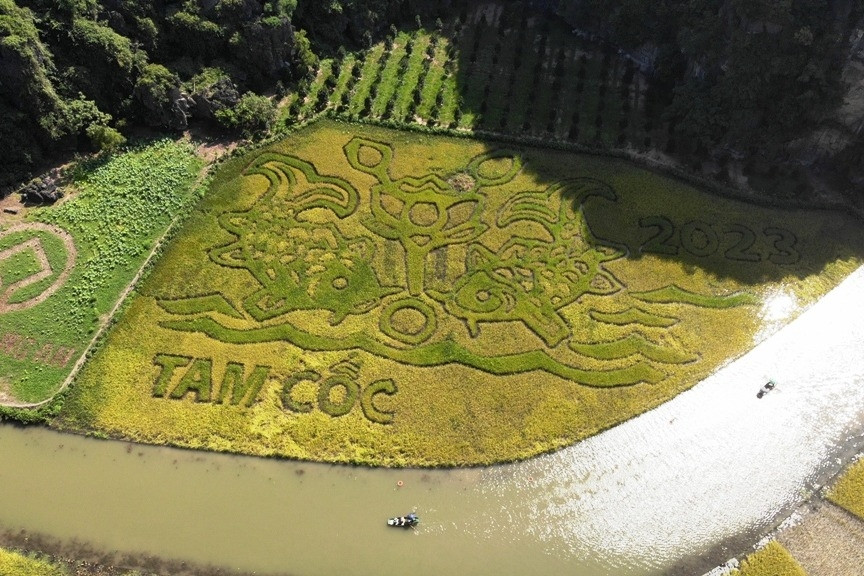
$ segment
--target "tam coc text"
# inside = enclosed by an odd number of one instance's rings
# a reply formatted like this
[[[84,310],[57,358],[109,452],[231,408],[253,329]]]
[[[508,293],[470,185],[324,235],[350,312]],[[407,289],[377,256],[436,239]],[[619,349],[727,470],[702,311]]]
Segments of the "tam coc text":
[[[381,395],[392,396],[396,394],[397,388],[394,382],[388,379],[374,381],[365,386],[361,385],[354,374],[336,371],[330,374],[307,370],[292,373],[285,377],[272,373],[271,367],[256,364],[251,368],[243,363],[230,361],[214,370],[214,361],[210,358],[198,358],[181,355],[161,353],[154,356],[153,363],[159,369],[153,384],[152,395],[157,398],[180,400],[191,395],[196,402],[251,407],[257,400],[265,382],[276,380],[280,381],[282,406],[288,412],[299,414],[308,413],[317,409],[333,417],[342,416],[349,413],[359,402],[363,415],[370,421],[387,425],[393,421],[393,412],[384,410],[377,398]],[[297,398],[293,391],[300,384],[317,387],[317,402]]]

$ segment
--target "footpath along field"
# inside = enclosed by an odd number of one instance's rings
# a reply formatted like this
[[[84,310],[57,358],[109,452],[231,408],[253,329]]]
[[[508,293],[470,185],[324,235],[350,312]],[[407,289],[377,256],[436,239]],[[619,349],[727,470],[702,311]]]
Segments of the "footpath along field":
[[[322,121],[270,146],[224,163],[207,195],[166,250],[68,396],[55,426],[140,441],[293,458],[390,466],[475,465],[526,458],[583,439],[653,407],[683,391],[781,325],[860,265],[864,248],[860,223],[837,212],[769,209],[720,198],[621,160]]]
[[[78,165],[66,190],[70,197],[54,206],[30,209],[27,219],[12,220],[7,214],[0,222],[0,404],[28,404],[44,402],[57,393],[97,332],[175,214],[188,207],[193,195],[192,185],[202,166],[188,143],[163,140],[136,147],[114,157],[102,157]]]

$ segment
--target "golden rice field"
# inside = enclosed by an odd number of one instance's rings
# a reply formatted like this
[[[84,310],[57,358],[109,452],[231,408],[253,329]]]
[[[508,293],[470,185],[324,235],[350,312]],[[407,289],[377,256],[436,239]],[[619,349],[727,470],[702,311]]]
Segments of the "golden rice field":
[[[864,252],[860,222],[829,211],[787,211],[718,198],[685,183],[617,159],[324,121],[294,133],[282,141],[223,164],[207,194],[127,306],[109,337],[82,371],[55,425],[139,441],[260,455],[384,466],[478,465],[527,458],[581,440],[663,403],[755,345],[859,266]]]
[[[777,542],[771,541],[766,545],[748,556],[742,563],[740,570],[736,570],[730,573],[734,576],[806,576],[806,572],[785,548]]]
[[[848,469],[842,474],[835,484],[829,491],[827,495],[830,500],[856,516],[864,520],[864,459],[860,459],[850,465]]]

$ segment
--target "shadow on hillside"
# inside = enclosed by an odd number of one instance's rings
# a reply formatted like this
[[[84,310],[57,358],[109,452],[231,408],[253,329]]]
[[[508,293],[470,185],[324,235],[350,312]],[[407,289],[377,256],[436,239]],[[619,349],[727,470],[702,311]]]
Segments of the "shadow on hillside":
[[[304,93],[294,96],[282,117],[290,122],[306,121],[324,113],[343,120],[378,123],[401,128],[412,125],[487,138],[489,147],[516,149],[525,159],[524,167],[540,189],[573,178],[598,178],[613,189],[617,199],[586,203],[586,218],[595,235],[623,248],[630,260],[650,255],[752,285],[793,276],[801,278],[819,274],[837,259],[864,259],[863,223],[824,211],[804,211],[749,205],[720,193],[703,194],[704,184],[688,184],[679,178],[639,171],[637,161],[623,158],[654,158],[654,167],[677,148],[669,126],[661,117],[669,98],[650,83],[651,51],[626,52],[583,35],[536,2],[470,4],[450,20],[437,22],[434,28],[418,28],[415,22],[405,24],[365,51],[323,60]],[[589,165],[587,153],[597,160]],[[786,186],[780,179],[773,188]]]
[[[605,160],[599,173],[575,169],[566,155],[536,148],[534,143],[555,148],[578,149],[601,156],[674,152],[676,145],[661,117],[665,96],[653,92],[649,82],[650,54],[624,52],[585,37],[555,15],[525,3],[501,3],[467,8],[443,30],[452,45],[449,56],[459,98],[453,114],[448,113],[447,99],[439,96],[432,125],[459,130],[472,130],[490,138],[490,147],[516,147],[526,155],[525,167],[540,184],[549,185],[562,178],[602,178],[618,192],[617,201],[591,200],[585,207],[585,219],[596,236],[626,248],[627,258],[636,259],[649,255],[682,264],[688,271],[700,268],[718,278],[730,278],[742,284],[755,285],[792,276],[802,278],[820,274],[834,261],[864,259],[864,237],[861,220],[828,210],[800,210],[750,204],[714,194],[701,194],[673,175],[666,185],[657,174],[639,175],[633,160]]]

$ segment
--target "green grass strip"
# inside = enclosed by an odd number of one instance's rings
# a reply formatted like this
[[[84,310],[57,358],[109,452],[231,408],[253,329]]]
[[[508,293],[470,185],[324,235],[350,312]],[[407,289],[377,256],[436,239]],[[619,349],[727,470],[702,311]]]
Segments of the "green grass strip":
[[[499,31],[497,27],[483,23],[479,25],[477,32],[480,36],[479,48],[474,56],[474,62],[468,62],[467,73],[460,75],[463,98],[466,105],[460,123],[461,128],[473,129],[478,122],[478,116],[482,104],[484,90],[493,73],[492,64],[495,48],[500,49]],[[472,50],[473,46],[464,49]]]
[[[421,94],[421,101],[417,108],[416,115],[426,120],[430,120],[437,96],[441,89],[445,71],[444,67],[447,59],[447,49],[449,45],[449,41],[444,37],[438,37],[435,45],[434,54],[427,73],[424,79]]]
[[[582,53],[576,49],[572,49],[569,54],[564,63],[564,70],[561,88],[561,97],[559,101],[559,111],[558,115],[561,120],[555,134],[559,137],[563,138],[568,136],[572,125],[573,115],[578,108],[580,95],[577,92],[576,87],[579,83],[578,72],[580,65],[580,57]]]
[[[348,53],[341,62],[339,69],[339,74],[334,88],[329,97],[330,106],[334,108],[339,105],[341,99],[348,88],[351,80],[351,74],[356,58],[353,53]]]
[[[497,130],[500,125],[502,117],[509,100],[507,92],[514,72],[513,63],[516,52],[522,48],[517,44],[518,32],[513,29],[501,32],[504,36],[498,61],[489,80],[489,91],[486,103],[486,111],[482,120],[483,127],[490,130]]]
[[[534,97],[530,111],[526,119],[531,123],[531,131],[536,134],[544,133],[547,125],[554,94],[552,88],[555,69],[560,53],[563,49],[560,30],[556,28],[547,40],[544,54],[540,55],[542,66]]]
[[[402,81],[400,74],[403,59],[406,54],[406,47],[411,41],[411,36],[404,32],[398,34],[388,55],[377,83],[377,94],[372,107],[371,116],[378,118],[383,117],[389,103],[394,96],[399,85]]]
[[[445,76],[442,83],[442,102],[439,111],[437,121],[441,126],[447,126],[455,121],[456,113],[460,106],[460,99],[457,80],[457,72]]]
[[[578,139],[580,143],[593,143],[596,132],[596,118],[599,99],[599,83],[602,76],[602,54],[596,50],[589,53],[587,57],[585,78],[583,82],[583,91],[579,100],[579,111],[580,119]]]
[[[755,296],[745,292],[740,292],[724,296],[720,296],[697,294],[683,289],[674,284],[656,290],[641,292],[635,292],[631,294],[634,298],[646,302],[666,304],[676,304],[680,303],[707,308],[723,309],[746,305],[756,305],[761,301]]]
[[[426,51],[431,40],[429,34],[419,33],[413,36],[411,47],[411,54],[408,59],[407,70],[399,82],[392,114],[393,119],[404,120],[412,103],[412,97],[424,71],[424,61],[426,57]]]
[[[371,48],[367,53],[361,71],[361,75],[355,89],[349,105],[349,116],[356,117],[363,110],[365,101],[370,95],[372,85],[377,81],[382,58],[386,49],[383,43],[378,43]]]
[[[604,145],[609,146],[615,146],[620,129],[618,124],[621,117],[621,102],[619,91],[624,68],[623,61],[613,57],[611,66],[610,76],[605,79],[606,85],[606,90],[604,100],[604,108],[602,112],[602,128],[600,137]]]
[[[533,27],[527,33],[526,40],[521,48],[521,61],[519,67],[514,72],[515,76],[513,82],[514,86],[511,98],[510,114],[506,129],[511,132],[520,133],[527,113],[533,104],[527,100],[533,80],[534,68],[539,57],[538,50],[543,43],[539,34]]]
[[[296,114],[294,113],[296,100],[302,97],[297,93],[292,91],[279,106],[279,114],[277,122],[277,125],[283,125],[290,120],[292,123],[296,118]]]
[[[302,105],[299,115],[302,118],[306,118],[314,113],[315,104],[319,96],[319,92],[323,89],[327,79],[331,74],[333,62],[331,59],[325,59],[320,62],[319,68],[315,78],[310,86],[305,100]]]

